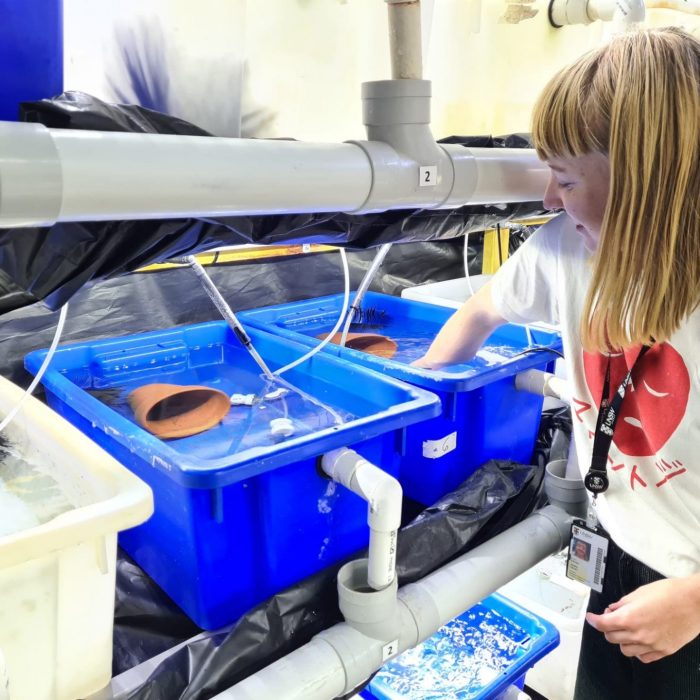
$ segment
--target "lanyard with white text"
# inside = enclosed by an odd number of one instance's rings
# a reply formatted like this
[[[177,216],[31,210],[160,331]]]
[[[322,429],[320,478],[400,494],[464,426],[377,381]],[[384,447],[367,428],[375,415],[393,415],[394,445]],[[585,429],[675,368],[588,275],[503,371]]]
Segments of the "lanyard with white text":
[[[644,345],[640,351],[632,366],[611,399],[609,398],[610,382],[610,356],[608,359],[593,444],[593,452],[590,467],[584,479],[584,484],[587,490],[593,494],[593,505],[598,494],[605,492],[610,484],[607,474],[607,466],[608,456],[615,428],[626,392],[628,386],[632,379],[633,371],[650,347]],[[597,518],[589,509],[589,524],[595,525]]]

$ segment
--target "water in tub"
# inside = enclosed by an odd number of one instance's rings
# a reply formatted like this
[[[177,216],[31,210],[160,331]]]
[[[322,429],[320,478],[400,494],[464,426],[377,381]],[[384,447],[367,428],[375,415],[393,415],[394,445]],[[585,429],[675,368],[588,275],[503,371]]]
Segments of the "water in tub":
[[[516,659],[523,655],[531,640],[530,635],[512,621],[478,603],[466,614],[442,627],[437,633],[418,646],[405,652],[382,668],[372,684],[380,683],[384,696],[417,700],[441,700],[452,699],[466,700],[477,697],[487,687],[506,672]]]
[[[23,455],[18,446],[0,435],[0,538],[47,522],[59,515],[75,507],[57,481],[47,471],[47,466],[35,463]]]
[[[335,407],[339,402],[330,394],[341,392],[337,387],[317,382],[303,389],[283,379],[272,383],[257,373],[240,367],[219,364],[189,369],[185,372],[159,374],[147,381],[142,379],[103,389],[87,389],[90,394],[130,421],[135,420],[127,398],[131,390],[150,382],[169,383],[181,385],[203,385],[222,390],[228,395],[239,397],[219,425],[200,434],[167,441],[170,446],[179,451],[197,455],[200,459],[219,459],[249,449],[273,445],[285,440],[302,437],[347,422],[363,411],[370,412],[369,408],[361,406],[361,396],[354,402],[353,413]],[[271,430],[271,423],[277,419],[291,420],[292,433]]]
[[[436,335],[436,328],[417,322],[408,322],[404,319],[395,319],[382,311],[368,314],[373,322],[352,324],[350,331],[357,332],[369,332],[383,335],[398,343],[397,353],[391,359],[398,363],[409,365],[426,353]],[[448,373],[480,373],[486,368],[501,364],[506,360],[519,356],[528,345],[528,340],[526,332],[523,327],[521,342],[506,344],[498,343],[498,336],[491,337],[479,350],[474,358],[467,363],[450,365],[441,370]],[[328,319],[316,320],[305,328],[301,326],[290,326],[291,329],[314,337],[321,333],[328,333],[332,326],[332,319],[329,315]]]

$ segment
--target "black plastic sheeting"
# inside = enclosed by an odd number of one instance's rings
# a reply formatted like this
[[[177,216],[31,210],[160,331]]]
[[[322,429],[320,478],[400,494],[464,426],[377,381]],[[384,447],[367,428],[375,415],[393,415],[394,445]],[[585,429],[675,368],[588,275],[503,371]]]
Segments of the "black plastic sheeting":
[[[125,673],[120,691],[114,693],[114,700],[206,700],[309,641],[312,636],[342,620],[337,603],[336,574],[342,563],[324,570],[262,603],[232,625],[217,631],[198,634],[199,630],[131,560],[120,552],[117,573],[117,601],[115,613],[113,672],[115,676],[132,668],[131,677]],[[568,452],[571,424],[569,408],[563,407],[543,412],[532,466],[493,460],[481,467],[457,489],[432,506],[423,510],[398,532],[397,571],[400,586],[418,580],[444,564],[520,521],[547,502],[542,490],[545,464],[552,459],[565,458]],[[173,647],[177,647],[146,673],[139,673],[138,664]]]
[[[318,633],[342,620],[337,601],[336,578],[339,563],[289,588],[253,609],[232,626],[213,632],[205,632],[164,659],[137,687],[115,696],[115,700],[199,700],[209,698],[306,643]],[[463,486],[423,512],[398,533],[397,572],[400,586],[423,577],[442,564],[522,519],[538,500],[544,470],[508,462],[489,462],[471,476]],[[188,629],[182,615],[154,607],[155,597],[154,584],[149,585],[132,562],[122,558],[118,571],[118,590],[115,624],[114,674],[132,666],[141,650],[152,653],[160,643],[171,646],[181,641],[180,634],[191,635],[196,628]],[[144,598],[145,616],[135,613],[136,594]],[[489,521],[506,508],[513,513],[498,517],[498,524],[488,529]],[[164,633],[171,624],[174,632],[168,640]],[[137,591],[129,590],[135,580],[138,584]],[[347,560],[363,555],[359,552]]]
[[[491,227],[498,223],[533,214],[542,210],[541,202],[516,204],[476,205],[449,210],[397,210],[377,214],[355,215],[341,213],[293,214],[196,219],[63,223],[46,228],[0,229],[0,314],[43,300],[50,309],[57,309],[91,280],[113,278],[148,264],[220,247],[241,244],[320,243],[363,249],[390,242],[412,242],[445,240]],[[56,98],[23,104],[21,110],[22,119],[61,128],[198,135],[207,135],[203,130],[182,120],[137,106],[108,104],[83,93],[67,92]],[[445,142],[484,147],[530,147],[527,138],[516,134],[502,138],[484,137],[449,137]]]
[[[88,285],[71,300],[61,343],[118,336],[222,319],[190,268],[171,268],[154,272],[136,273]],[[344,276],[338,251],[230,264],[207,266],[207,272],[234,311],[258,307],[262,304],[277,304],[330,294],[343,293]],[[431,243],[413,243],[393,245],[371,285],[373,291],[398,295],[405,287],[464,276],[462,239]],[[30,377],[23,369],[23,358],[31,351],[50,346],[59,313],[49,311],[40,303],[5,314],[0,323],[0,374],[22,386],[29,385]],[[356,289],[377,251],[348,251],[351,289]],[[475,233],[473,242],[478,245],[478,237]]]

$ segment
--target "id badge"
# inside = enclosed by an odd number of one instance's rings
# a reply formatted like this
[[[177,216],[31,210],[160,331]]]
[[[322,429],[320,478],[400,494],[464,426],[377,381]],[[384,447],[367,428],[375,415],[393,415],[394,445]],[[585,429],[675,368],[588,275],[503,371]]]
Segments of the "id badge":
[[[602,592],[609,541],[608,537],[599,530],[589,527],[581,520],[575,520],[572,525],[567,559],[566,574],[568,578],[581,582],[597,592]]]

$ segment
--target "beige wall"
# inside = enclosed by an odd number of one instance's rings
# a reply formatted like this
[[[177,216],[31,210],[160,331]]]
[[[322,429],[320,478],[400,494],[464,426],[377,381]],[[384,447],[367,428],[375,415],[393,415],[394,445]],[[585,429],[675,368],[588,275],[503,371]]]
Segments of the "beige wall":
[[[247,51],[251,91],[262,104],[274,106],[276,114],[267,135],[285,135],[308,140],[341,140],[363,136],[359,91],[361,81],[390,78],[385,0],[279,0],[266,3],[249,0],[247,20]],[[425,57],[426,76],[433,81],[433,133],[437,138],[453,134],[510,133],[529,130],[529,116],[536,94],[554,71],[605,40],[611,28],[599,22],[588,25],[553,29],[547,19],[548,0],[482,0],[478,25],[473,18],[477,0],[433,0],[428,53]],[[648,25],[681,24],[694,28],[700,24],[700,18],[672,11],[647,11]]]
[[[66,88],[83,90],[111,100],[104,78],[105,71],[116,70],[110,58],[114,52],[114,26],[138,15],[158,18],[174,37],[171,81],[180,115],[193,121],[216,123],[218,117],[238,109],[236,61],[246,57],[243,103],[244,124],[253,124],[248,135],[293,137],[302,140],[335,141],[365,137],[361,121],[360,82],[390,77],[386,3],[379,0],[197,0],[63,0],[66,13]],[[431,27],[425,59],[426,76],[433,81],[433,133],[437,138],[453,134],[501,134],[528,130],[531,105],[544,82],[558,68],[603,40],[610,29],[601,23],[555,30],[547,23],[547,0],[422,0],[427,26]],[[647,11],[649,25],[678,24],[698,28],[700,18],[671,11]]]

